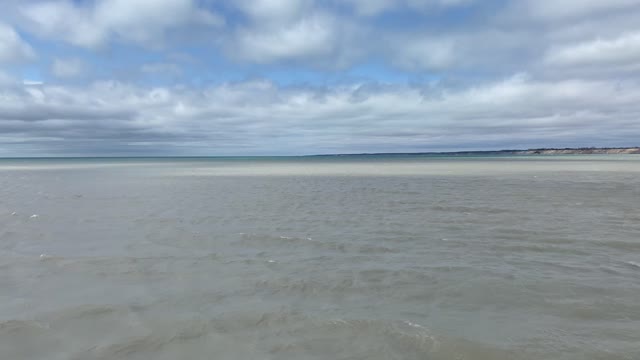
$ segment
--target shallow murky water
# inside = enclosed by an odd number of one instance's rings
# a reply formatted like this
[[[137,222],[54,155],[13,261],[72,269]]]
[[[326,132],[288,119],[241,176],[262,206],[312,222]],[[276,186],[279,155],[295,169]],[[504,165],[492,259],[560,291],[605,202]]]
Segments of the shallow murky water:
[[[640,359],[640,157],[620,156],[561,157],[477,158],[381,157],[234,159],[120,159],[0,160],[0,350],[6,359],[567,359]]]

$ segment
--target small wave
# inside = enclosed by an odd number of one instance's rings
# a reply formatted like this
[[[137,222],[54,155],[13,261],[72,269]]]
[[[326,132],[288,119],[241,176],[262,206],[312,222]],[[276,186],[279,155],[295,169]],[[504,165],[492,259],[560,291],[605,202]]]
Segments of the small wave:
[[[496,347],[461,339],[456,339],[437,335],[428,327],[409,320],[358,319],[340,318],[325,318],[310,316],[294,311],[278,311],[259,314],[242,313],[234,314],[213,321],[216,325],[214,331],[233,333],[248,331],[255,333],[258,329],[261,334],[259,341],[264,343],[275,358],[337,358],[380,359],[418,359],[441,360],[457,359],[462,360],[507,360],[520,359],[515,353]]]
[[[43,253],[38,256],[38,260],[44,262],[51,262],[58,265],[66,260],[65,257],[61,256],[53,255],[45,253]]]
[[[612,240],[608,240],[610,241],[604,241],[598,242],[599,245],[617,249],[625,251],[640,251],[640,241],[636,241],[632,242],[628,241]]]
[[[433,210],[444,212],[460,213],[467,214],[475,213],[490,214],[501,214],[513,212],[515,210],[509,209],[505,209],[489,207],[479,207],[457,206],[449,206],[437,205],[432,207]]]
[[[122,315],[130,312],[131,311],[130,307],[121,305],[120,306],[110,305],[94,305],[86,304],[67,308],[49,315],[47,318],[53,321],[67,320],[76,319],[93,318],[113,315],[114,314],[118,314]]]
[[[254,282],[254,288],[262,292],[272,294],[292,294],[306,296],[333,295],[342,296],[349,294],[373,291],[382,291],[390,287],[405,287],[412,288],[429,285],[434,285],[438,284],[438,278],[433,273],[421,270],[398,270],[379,268],[368,268],[357,271],[338,272],[330,279],[320,276],[306,278],[282,277],[260,280]]]
[[[33,320],[7,320],[0,322],[0,334],[19,333],[27,331],[49,330],[49,324],[45,322],[41,322]]]
[[[190,357],[197,358],[211,358],[212,341],[225,346],[224,352],[228,355],[246,353],[248,342],[256,353],[251,358],[351,358],[380,360],[385,359],[422,359],[439,360],[452,359],[497,360],[516,359],[515,354],[500,348],[464,340],[435,335],[428,327],[411,320],[355,319],[343,318],[325,318],[287,309],[269,312],[240,311],[227,313],[219,317],[183,319],[169,324],[151,321],[128,336],[103,338],[91,346],[71,355],[67,358],[76,359],[174,358],[170,355],[183,354],[187,345]],[[14,336],[22,336],[21,331],[49,331],[46,324],[30,321],[9,321],[0,324],[0,336],[12,331],[16,332]],[[74,309],[87,317],[120,310],[121,306],[87,306]]]
[[[307,236],[296,236],[270,235],[250,233],[240,233],[237,242],[242,245],[257,249],[263,249],[274,248],[279,249],[285,247],[288,249],[301,248],[311,248],[321,250],[344,253],[353,248],[342,243],[334,241],[319,241]]]
[[[294,337],[287,346],[279,347],[282,356],[289,352],[296,352],[303,358],[306,352],[315,350],[325,358],[392,359],[390,358],[439,360],[452,359],[470,360],[468,359],[497,360],[517,359],[516,354],[496,347],[487,346],[469,341],[444,337],[435,334],[425,326],[409,321],[392,321],[368,319],[305,319],[295,332]],[[332,344],[328,348],[325,344]]]
[[[375,254],[398,253],[403,250],[392,247],[382,245],[362,244],[349,244],[338,241],[322,241],[316,240],[311,237],[301,236],[268,235],[256,234],[240,233],[240,242],[245,245],[261,249],[273,247],[278,248],[285,246],[288,248],[296,247],[305,248],[310,248],[314,249],[340,253],[345,253],[349,252],[365,254]]]
[[[492,246],[493,250],[497,250],[512,253],[524,253],[528,252],[541,253],[555,253],[559,254],[580,255],[590,255],[591,253],[574,247],[570,247],[551,244],[508,244],[510,245],[502,244]]]
[[[126,341],[103,346],[97,346],[90,349],[83,354],[82,357],[78,356],[77,359],[83,358],[110,359],[118,359],[127,358],[137,353],[140,354],[157,352],[172,341],[171,337],[167,337],[151,335],[130,338]]]
[[[568,304],[556,305],[556,309],[549,309],[552,311],[558,311],[558,315],[568,318],[591,321],[598,320],[618,320],[623,319],[631,321],[636,321],[640,319],[640,305],[633,303],[618,302],[589,302],[574,304]]]
[[[358,247],[358,249],[357,249],[359,253],[368,254],[378,254],[393,253],[397,253],[401,251],[397,249],[384,246],[368,245],[363,245]]]
[[[636,269],[640,269],[640,263],[632,261],[629,261],[625,262],[625,264],[631,267]]]
[[[302,237],[293,236],[277,235],[269,235],[250,233],[240,233],[240,240],[247,243],[254,243],[262,245],[272,245],[293,244],[298,242],[309,241],[312,239],[306,236]]]

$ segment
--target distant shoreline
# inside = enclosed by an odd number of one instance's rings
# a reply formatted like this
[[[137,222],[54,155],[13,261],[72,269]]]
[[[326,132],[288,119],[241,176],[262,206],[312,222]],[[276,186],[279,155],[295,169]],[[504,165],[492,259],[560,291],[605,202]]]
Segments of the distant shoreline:
[[[552,148],[520,149],[495,150],[477,151],[462,151],[440,152],[422,152],[400,153],[363,153],[341,154],[333,154],[311,155],[309,156],[382,156],[386,155],[391,156],[408,156],[431,155],[456,156],[491,155],[577,155],[600,154],[640,154],[640,147],[604,147],[600,148],[592,147],[586,148]]]
[[[604,155],[609,154],[640,154],[640,147],[584,147],[582,148],[546,148],[524,149],[489,150],[471,151],[425,152],[371,153],[350,153],[328,154],[292,155],[231,156],[200,155],[196,156],[159,156],[155,155],[145,156],[34,156],[0,157],[0,160],[12,160],[31,159],[36,160],[59,159],[65,159],[69,160],[78,159],[186,159],[197,159],[218,158],[222,159],[281,158],[336,157],[361,156],[467,156],[534,155],[581,155],[600,154]]]

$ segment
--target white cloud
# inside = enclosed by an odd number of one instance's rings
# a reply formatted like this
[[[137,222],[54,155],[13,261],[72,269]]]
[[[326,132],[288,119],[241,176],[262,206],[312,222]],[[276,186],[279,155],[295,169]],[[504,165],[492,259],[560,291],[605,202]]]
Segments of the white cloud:
[[[35,86],[35,87],[39,86],[44,85],[44,82],[39,80],[35,80],[25,79],[22,83],[23,85],[28,87]],[[41,92],[33,92],[27,91],[35,98],[41,99],[42,97],[43,96],[38,96],[36,95],[41,95]]]
[[[67,58],[63,59],[54,59],[52,64],[51,71],[53,75],[59,78],[74,78],[83,75],[87,69],[87,65],[81,59],[75,58]]]
[[[0,63],[17,63],[32,59],[35,57],[35,53],[31,46],[25,42],[13,28],[0,22]]]
[[[160,46],[168,38],[188,41],[214,53],[219,50],[230,60],[261,64],[294,64],[317,69],[342,69],[358,65],[359,60],[384,58],[385,64],[408,72],[468,70],[475,67],[480,72],[499,74],[524,70],[545,72],[539,68],[533,69],[534,64],[550,65],[555,61],[550,54],[599,37],[606,42],[623,33],[633,32],[640,17],[640,0],[613,0],[609,1],[579,0],[553,1],[511,0],[497,10],[473,0],[371,0],[325,1],[303,0],[239,0],[218,7],[230,14],[228,27],[221,27],[225,20],[211,9],[219,4],[213,1],[183,0],[94,0],[83,2],[67,0],[36,0],[19,5],[26,22],[15,21],[22,29],[90,48],[100,47],[116,40],[152,47]],[[460,22],[443,14],[465,5],[473,5],[478,15],[468,14],[469,21]],[[379,23],[381,13],[400,19],[409,18],[408,24],[397,21]],[[416,16],[424,17],[424,21],[415,24]]]
[[[193,0],[108,0],[100,3],[95,10],[96,18],[105,28],[117,33],[120,37],[144,44],[155,41],[166,30],[194,23],[200,23],[206,25],[220,25],[224,22],[220,17],[208,11],[197,7]]]
[[[39,2],[26,5],[22,8],[23,15],[29,20],[29,24],[28,28],[34,31],[50,37],[63,39],[75,45],[91,47],[100,45],[106,40],[107,34],[106,30],[94,21],[91,10],[87,8],[77,7],[70,1],[50,1],[46,2]]]
[[[149,46],[154,46],[161,42],[167,31],[185,26],[195,25],[216,26],[222,25],[224,21],[221,17],[207,10],[198,7],[194,0],[103,0],[97,1],[92,5],[80,5],[68,0],[49,0],[26,4],[21,7],[21,13],[28,21],[29,28],[45,36],[61,39],[75,45],[92,48],[101,46],[114,37],[127,41]]]
[[[261,0],[255,1],[241,0],[234,4],[245,17],[245,21],[238,23],[232,33],[225,34],[222,42],[225,52],[233,59],[262,64],[275,63],[289,63],[293,62],[317,68],[328,68],[335,69],[350,66],[360,53],[366,52],[362,40],[363,30],[359,23],[340,14],[325,3],[309,0]]]
[[[332,53],[337,42],[335,29],[336,25],[332,19],[322,16],[311,16],[283,26],[277,25],[264,29],[246,29],[239,32],[236,46],[241,58],[260,63],[268,63],[276,60],[310,58],[318,56],[326,56]]]
[[[547,54],[545,60],[548,64],[555,65],[569,66],[582,65],[600,65],[627,64],[631,63],[640,64],[640,31],[633,33],[628,33],[612,39],[597,39],[576,44],[562,46],[550,50]]]

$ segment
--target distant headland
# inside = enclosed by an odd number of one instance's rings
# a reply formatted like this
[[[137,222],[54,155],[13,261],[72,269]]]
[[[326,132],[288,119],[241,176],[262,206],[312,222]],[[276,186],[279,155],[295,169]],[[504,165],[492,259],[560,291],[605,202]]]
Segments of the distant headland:
[[[366,153],[314,155],[315,156],[342,156],[391,155],[403,156],[418,155],[431,155],[454,156],[493,155],[578,155],[601,154],[640,154],[640,147],[584,147],[580,148],[548,148],[522,149],[478,151],[464,151],[442,152],[422,152],[400,153]]]

